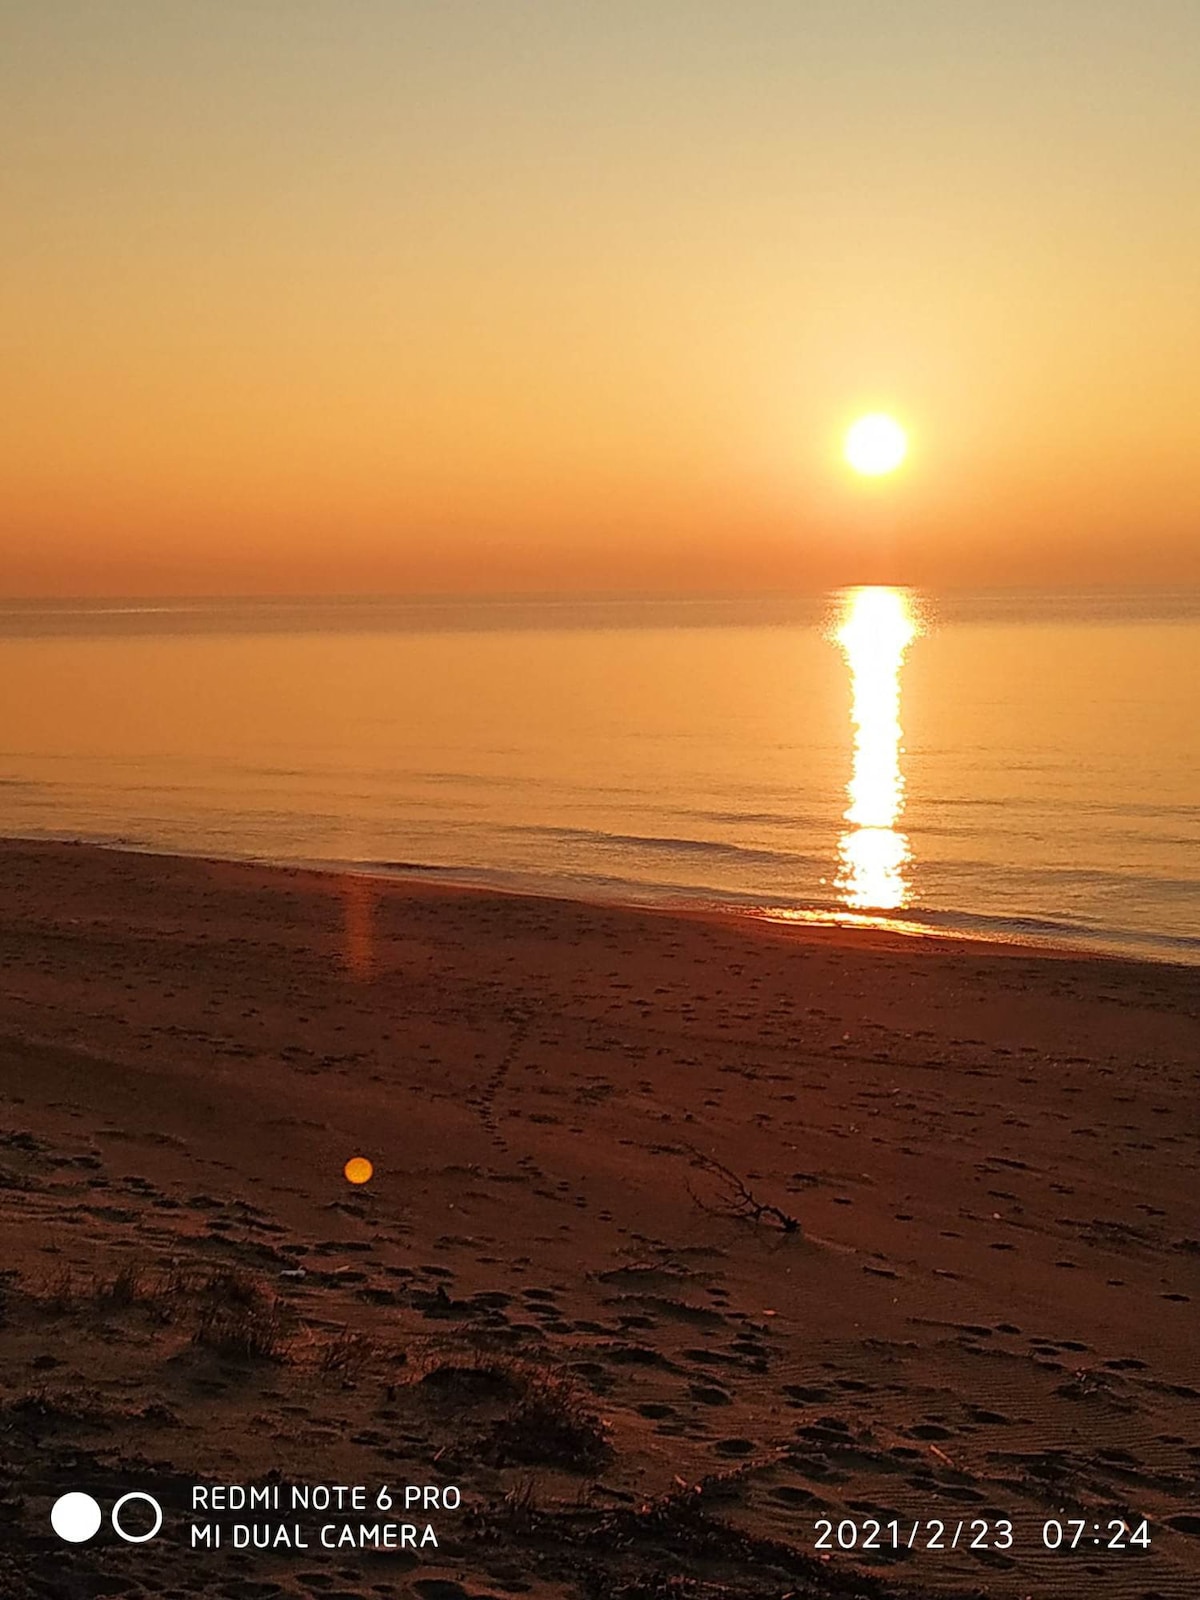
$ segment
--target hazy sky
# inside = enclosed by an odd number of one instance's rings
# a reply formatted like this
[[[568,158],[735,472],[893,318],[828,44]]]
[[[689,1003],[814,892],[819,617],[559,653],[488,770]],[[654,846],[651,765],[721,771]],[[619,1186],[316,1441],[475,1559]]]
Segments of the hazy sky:
[[[185,0],[10,0],[0,7],[0,487],[0,593],[801,588],[873,575],[931,584],[1200,580],[1200,3],[1196,0]],[[839,456],[843,428],[865,409],[890,409],[912,432],[910,463],[885,485],[852,481]]]

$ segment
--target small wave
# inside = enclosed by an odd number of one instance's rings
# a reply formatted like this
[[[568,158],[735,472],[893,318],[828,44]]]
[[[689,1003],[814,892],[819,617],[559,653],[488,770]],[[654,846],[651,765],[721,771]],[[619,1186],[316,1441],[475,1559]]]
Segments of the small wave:
[[[690,857],[779,864],[798,863],[802,858],[793,852],[738,845],[730,842],[683,836],[663,836],[626,834],[594,829],[536,826],[510,829],[511,833],[615,849],[643,850],[668,856],[675,854]]]
[[[894,913],[879,912],[857,913],[834,907],[791,907],[781,905],[760,907],[753,913],[767,920],[800,921],[825,925],[861,926],[910,935],[940,935],[1016,945],[1031,945],[1064,950],[1094,951],[1104,954],[1193,964],[1200,960],[1200,935],[1180,934],[1169,935],[1122,927],[1101,927],[1067,919],[994,916],[956,910],[910,910]]]

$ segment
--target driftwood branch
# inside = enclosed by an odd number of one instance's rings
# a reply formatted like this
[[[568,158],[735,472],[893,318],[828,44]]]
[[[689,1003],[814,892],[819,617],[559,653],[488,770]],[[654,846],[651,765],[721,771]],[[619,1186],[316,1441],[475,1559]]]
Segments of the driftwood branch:
[[[696,1193],[689,1181],[687,1186],[690,1195],[699,1208],[712,1215],[735,1216],[757,1223],[766,1222],[789,1234],[801,1232],[801,1224],[797,1219],[774,1204],[761,1200],[732,1169],[693,1146],[686,1146],[693,1165],[712,1180],[717,1196],[716,1203],[707,1202]]]

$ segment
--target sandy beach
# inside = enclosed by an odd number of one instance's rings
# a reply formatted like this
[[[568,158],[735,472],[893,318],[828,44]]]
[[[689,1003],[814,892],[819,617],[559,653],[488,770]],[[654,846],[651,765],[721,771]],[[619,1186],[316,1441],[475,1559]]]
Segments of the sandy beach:
[[[440,886],[12,841],[0,846],[0,1208],[0,1516],[15,1529],[0,1552],[2,1596],[262,1596],[746,1600],[824,1595],[1146,1600],[1200,1593],[1200,1221],[1196,1211],[1200,970],[942,940],[520,898]],[[421,1549],[321,1548],[318,1516],[253,1518],[311,1530],[308,1548],[190,1547],[195,1485],[458,1486],[462,1505],[390,1514],[436,1536]],[[50,1532],[49,1507],[65,1491],[154,1493],[166,1517],[155,1540],[64,1545]],[[355,1155],[373,1162],[373,1181],[354,1188],[342,1168]],[[1149,1547],[1109,1529],[1147,1521]],[[1046,1548],[1046,1524],[1065,1529],[1063,1548]]]

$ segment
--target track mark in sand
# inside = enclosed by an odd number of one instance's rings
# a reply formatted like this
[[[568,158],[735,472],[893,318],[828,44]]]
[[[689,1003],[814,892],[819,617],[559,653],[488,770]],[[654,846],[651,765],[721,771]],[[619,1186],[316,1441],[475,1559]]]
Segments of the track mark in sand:
[[[498,1131],[495,1106],[497,1098],[504,1087],[519,1052],[527,1039],[533,1020],[533,1013],[509,1007],[504,1013],[506,1020],[513,1024],[513,1033],[509,1043],[488,1080],[476,1104],[484,1125],[499,1149],[508,1152],[508,1143]]]

